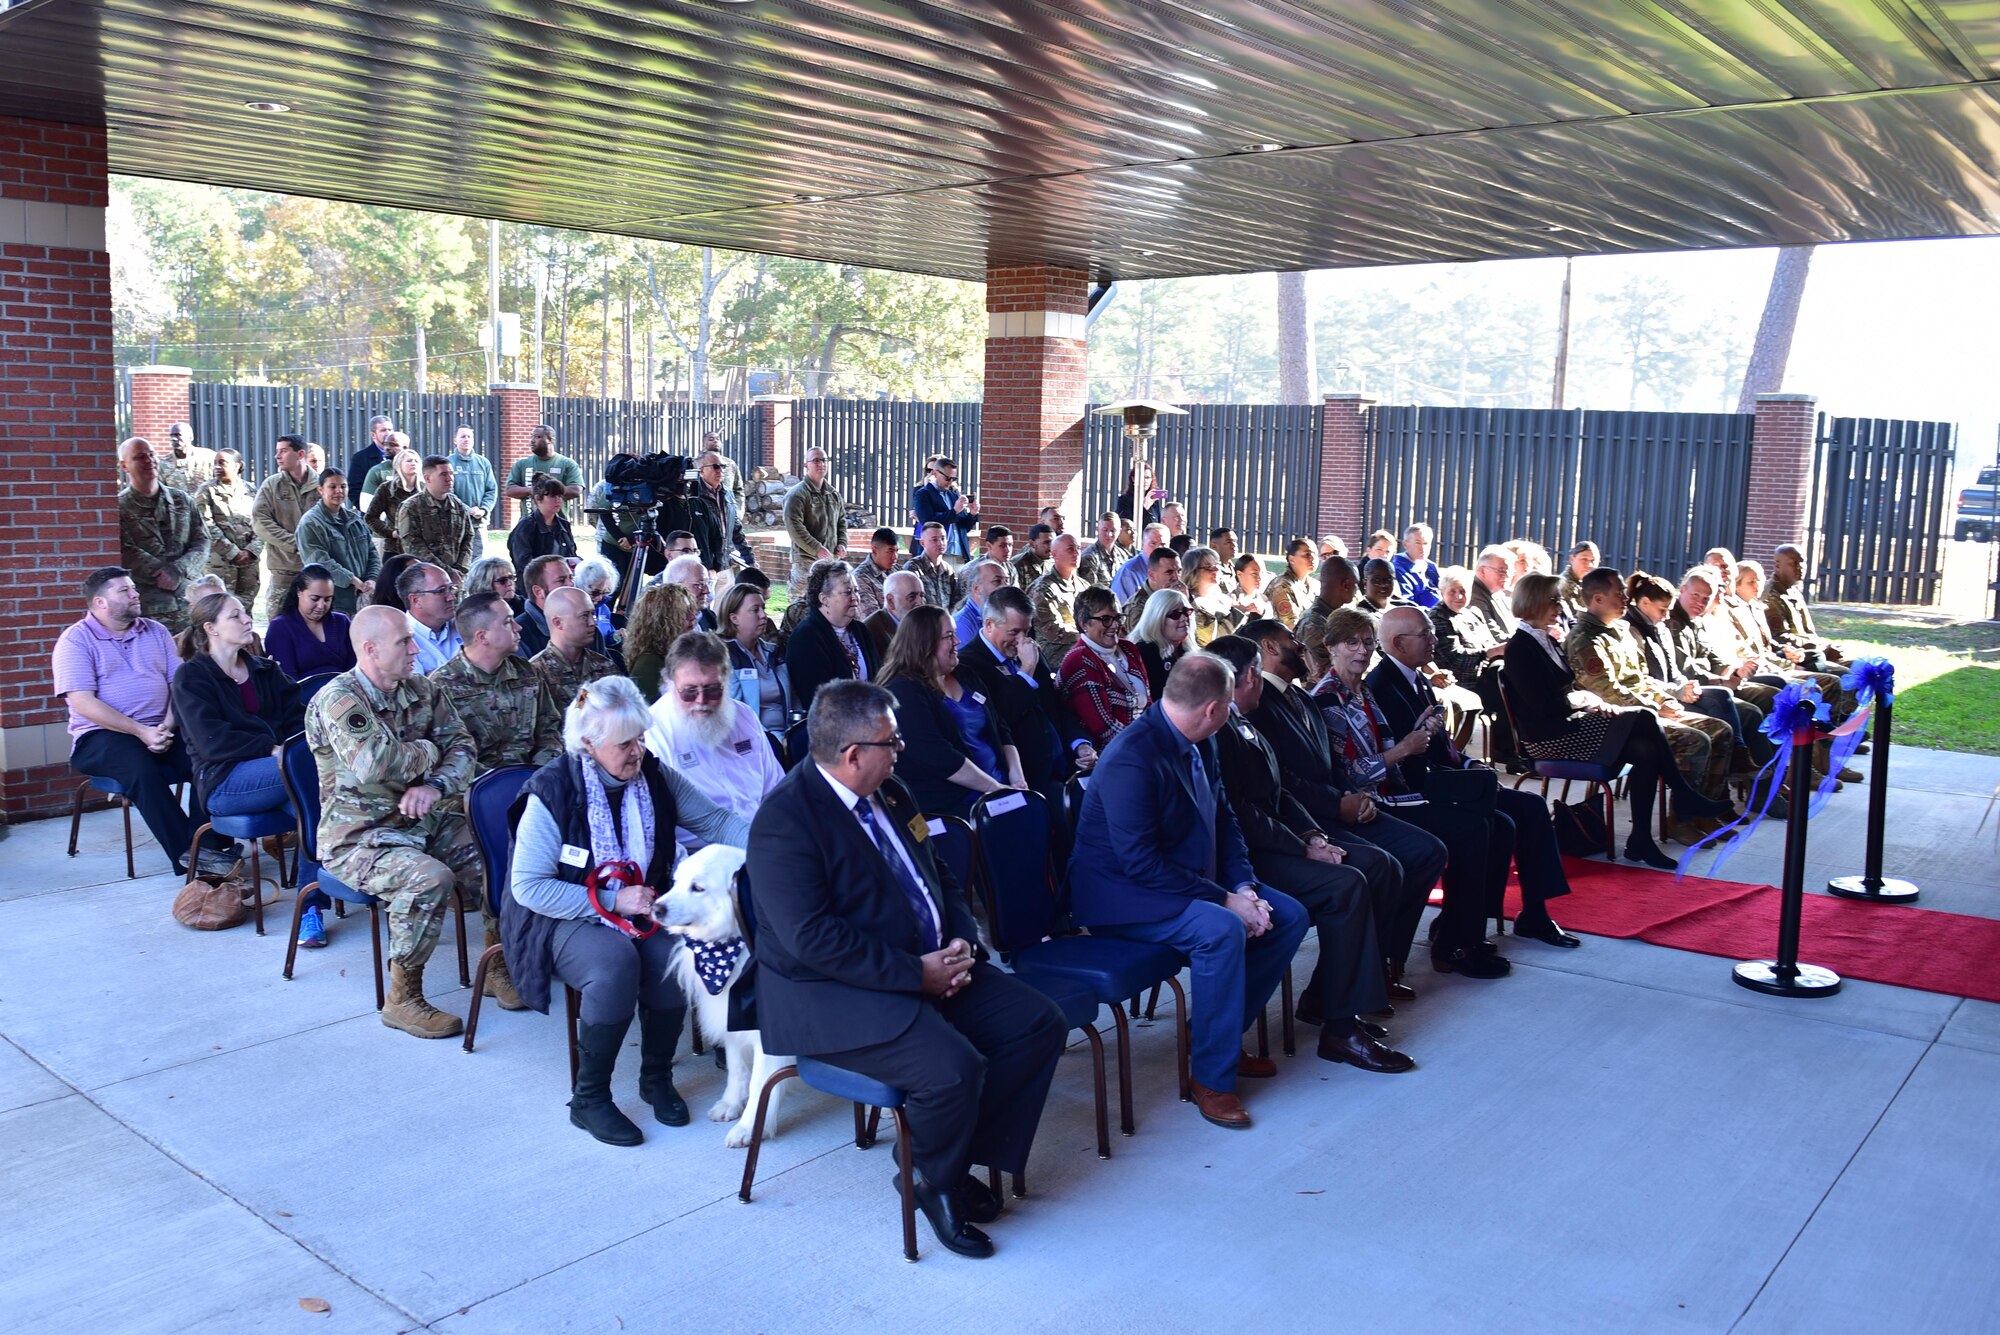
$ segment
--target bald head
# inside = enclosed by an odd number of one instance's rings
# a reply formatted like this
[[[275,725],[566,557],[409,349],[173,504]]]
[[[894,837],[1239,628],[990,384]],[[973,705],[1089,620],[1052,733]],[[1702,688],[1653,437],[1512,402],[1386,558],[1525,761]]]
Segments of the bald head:
[[[574,660],[594,641],[596,628],[591,599],[586,593],[573,587],[565,586],[550,590],[542,608],[548,624],[550,643],[569,659]]]
[[[350,640],[355,653],[358,668],[378,689],[389,690],[407,678],[414,669],[417,652],[409,617],[398,609],[381,605],[369,605],[358,610],[350,623]]]
[[[1394,607],[1381,616],[1379,634],[1383,651],[1405,665],[1416,668],[1428,663],[1432,655],[1432,628],[1428,615],[1421,609],[1410,607]]]
[[[923,604],[925,598],[924,587],[921,580],[915,573],[908,571],[896,571],[883,579],[883,602],[891,616],[899,622],[914,608]]]

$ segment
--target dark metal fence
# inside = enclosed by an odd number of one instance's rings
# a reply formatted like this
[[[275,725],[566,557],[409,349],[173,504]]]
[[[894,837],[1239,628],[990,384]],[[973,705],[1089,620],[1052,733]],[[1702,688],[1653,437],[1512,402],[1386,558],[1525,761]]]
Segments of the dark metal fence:
[[[1426,521],[1436,529],[1435,560],[1468,565],[1482,546],[1522,537],[1541,543],[1557,556],[1584,538],[1599,543],[1605,563],[1626,571],[1645,568],[1672,578],[1713,546],[1741,547],[1753,417],[1746,414],[1675,414],[1555,410],[1382,407],[1371,412],[1364,512],[1372,525],[1400,535],[1411,522]]]
[[[846,504],[867,513],[877,525],[906,530],[911,524],[909,493],[923,481],[926,459],[941,453],[958,463],[961,489],[976,496],[979,489],[980,403],[922,403],[895,401],[804,399],[793,406],[793,457],[796,462],[812,447],[824,448],[834,462],[835,484]]]
[[[1815,558],[1810,592],[1816,600],[1834,602],[1929,604],[1936,601],[1941,576],[1945,510],[1955,458],[1956,426],[1945,422],[1858,418],[1829,418],[1821,415],[1810,498]]]
[[[640,455],[671,453],[691,458],[699,453],[704,432],[715,431],[721,438],[723,451],[746,475],[757,463],[761,446],[761,427],[757,409],[740,406],[701,406],[612,399],[545,397],[542,402],[543,421],[555,431],[557,451],[577,461],[589,486],[600,480],[611,456],[622,452]]]
[[[1292,536],[1312,537],[1316,528],[1320,480],[1319,408],[1309,405],[1190,405],[1186,416],[1163,416],[1148,453],[1162,486],[1188,507],[1188,530],[1201,542],[1213,527],[1233,527],[1241,551],[1279,552]],[[1130,456],[1117,416],[1092,414],[1086,416],[1082,514],[1068,516],[1070,530],[1090,537],[1096,516],[1111,508],[1128,483]]]
[[[278,434],[297,433],[325,448],[330,466],[344,467],[351,454],[369,441],[368,420],[377,415],[389,415],[421,454],[448,454],[458,426],[471,426],[484,457],[498,469],[500,420],[497,400],[487,395],[419,394],[409,391],[362,391],[196,382],[189,386],[191,417],[198,443],[213,448],[231,447],[243,454],[252,482],[263,479],[274,468],[273,445]]]

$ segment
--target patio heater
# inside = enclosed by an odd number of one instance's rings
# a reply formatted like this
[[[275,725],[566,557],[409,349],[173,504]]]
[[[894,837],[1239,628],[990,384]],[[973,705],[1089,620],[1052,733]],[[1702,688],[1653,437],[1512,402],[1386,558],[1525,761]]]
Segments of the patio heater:
[[[1150,497],[1137,486],[1148,443],[1157,435],[1157,419],[1161,413],[1186,415],[1186,410],[1176,405],[1150,400],[1125,400],[1103,405],[1093,411],[1099,414],[1117,414],[1122,418],[1130,452],[1128,476],[1133,480],[1133,520],[1135,539],[1144,528],[1143,516]]]

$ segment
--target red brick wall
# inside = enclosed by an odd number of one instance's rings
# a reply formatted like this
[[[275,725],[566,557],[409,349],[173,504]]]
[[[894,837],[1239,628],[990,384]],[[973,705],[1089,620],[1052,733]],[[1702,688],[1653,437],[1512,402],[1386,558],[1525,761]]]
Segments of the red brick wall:
[[[1783,543],[1805,544],[1809,533],[1809,489],[1817,429],[1816,399],[1808,394],[1760,394],[1755,408],[1749,489],[1746,506],[1744,549],[1738,557],[1758,560],[1769,569],[1775,547]]]
[[[1321,534],[1333,533],[1347,541],[1350,551],[1359,552],[1368,529],[1365,508],[1364,478],[1366,415],[1373,403],[1357,394],[1328,394],[1322,403],[1320,489],[1317,533],[1300,535],[1316,541]]]
[[[16,515],[62,520],[62,542],[50,543],[31,522],[14,525],[0,539],[0,726],[13,731],[62,720],[63,710],[50,694],[49,653],[57,633],[80,615],[76,591],[84,572],[117,560],[112,319],[108,257],[101,248],[0,243],[0,419],[22,464],[10,489]],[[107,207],[108,183],[103,130],[0,116],[0,198],[71,208],[71,217]],[[32,764],[5,772],[5,806],[12,816],[54,810],[72,786],[61,764]]]
[[[1035,522],[1041,507],[1059,502],[1083,465],[1083,413],[1086,403],[1086,342],[1078,337],[989,337],[986,344],[978,492],[983,522],[1004,524],[1019,532]],[[1088,277],[1081,271],[1036,265],[1002,267],[989,271],[986,302],[989,314],[1046,311],[1079,316],[1087,309]]]
[[[757,466],[776,468],[782,473],[795,474],[799,472],[801,462],[795,458],[793,406],[797,400],[786,396],[765,396],[755,402],[760,422],[760,444]]]
[[[175,423],[187,421],[190,415],[189,387],[192,373],[188,368],[159,366],[131,368],[132,396],[131,435],[146,439],[157,447],[164,446],[168,428]]]
[[[510,384],[497,384],[490,387],[490,394],[500,402],[500,457],[499,482],[504,490],[507,476],[515,462],[530,455],[529,437],[534,427],[541,422],[541,395],[538,387]],[[518,521],[528,503],[523,501],[507,501],[503,499],[501,508],[509,528]],[[556,446],[558,452],[564,452],[565,443],[558,438]],[[597,479],[586,478],[586,491]]]

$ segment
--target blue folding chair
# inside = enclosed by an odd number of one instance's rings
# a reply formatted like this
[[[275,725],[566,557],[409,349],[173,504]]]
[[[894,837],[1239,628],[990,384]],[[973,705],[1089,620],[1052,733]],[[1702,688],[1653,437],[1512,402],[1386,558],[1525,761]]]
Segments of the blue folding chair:
[[[801,1057],[770,1074],[759,1093],[738,1201],[750,1204],[771,1092],[779,1083],[795,1076],[816,1090],[853,1103],[856,1148],[864,1150],[874,1145],[880,1109],[889,1109],[897,1127],[897,1159],[904,1260],[918,1261],[915,1218],[914,1173],[910,1135],[904,1115],[905,1093],[899,1089],[810,1057]],[[756,929],[748,870],[738,873],[736,888],[738,919],[754,957]]]
[[[317,827],[320,816],[319,780],[316,762],[303,733],[288,740],[281,751],[281,772],[293,811],[297,814],[298,860],[295,903],[282,977],[289,981],[293,976],[300,922],[312,892],[316,890],[342,904],[364,905],[369,909],[376,1004],[378,1011],[385,1005],[381,901],[340,881],[318,865]]]
[[[1051,936],[1058,924],[1057,900],[1048,857],[1048,816],[1045,800],[1038,793],[1009,791],[984,795],[971,808],[980,872],[975,881],[986,907],[993,943],[1023,980],[1039,987],[1044,979],[1083,986],[1092,1002],[1110,1007],[1118,1035],[1122,1134],[1132,1135],[1134,1126],[1129,1026],[1121,1003],[1151,987],[1166,984],[1178,1000],[1175,1028],[1180,1099],[1190,1099],[1188,1000],[1176,976],[1186,962],[1179,952],[1165,946],[1089,935]],[[1109,1157],[1108,1136],[1104,1132],[1102,1050],[1093,1025],[1085,1025],[1098,1066],[1100,1156]]]
[[[800,718],[789,727],[785,735],[787,761],[786,765],[787,769],[794,767],[803,762],[809,756],[809,737],[806,719]]]
[[[309,704],[318,691],[340,674],[333,671],[307,675],[298,682],[302,705]]]
[[[1072,844],[1080,821],[1082,809],[1086,794],[1088,775],[1078,774],[1071,777],[1064,786],[1065,812]]]
[[[773,752],[775,759],[782,769],[790,769],[790,758],[785,735],[778,730],[766,729],[765,734]]]
[[[116,800],[122,813],[128,879],[136,879],[136,872],[131,821],[131,803],[123,785],[109,777],[89,776],[79,782],[74,792],[72,804],[72,822],[66,855],[73,858],[78,855],[80,832],[80,821],[87,793],[93,789]]]
[[[299,821],[289,799],[285,806],[275,810],[231,816],[209,815],[209,820],[194,831],[189,848],[187,864],[192,874],[204,834],[211,831],[236,840],[248,840],[253,884],[257,896],[252,905],[256,931],[260,936],[265,934],[264,909],[266,902],[261,875],[261,840],[269,836],[280,836],[294,832]],[[280,888],[290,887],[293,883],[281,849],[278,857]],[[303,733],[294,735],[296,740],[303,740]]]

